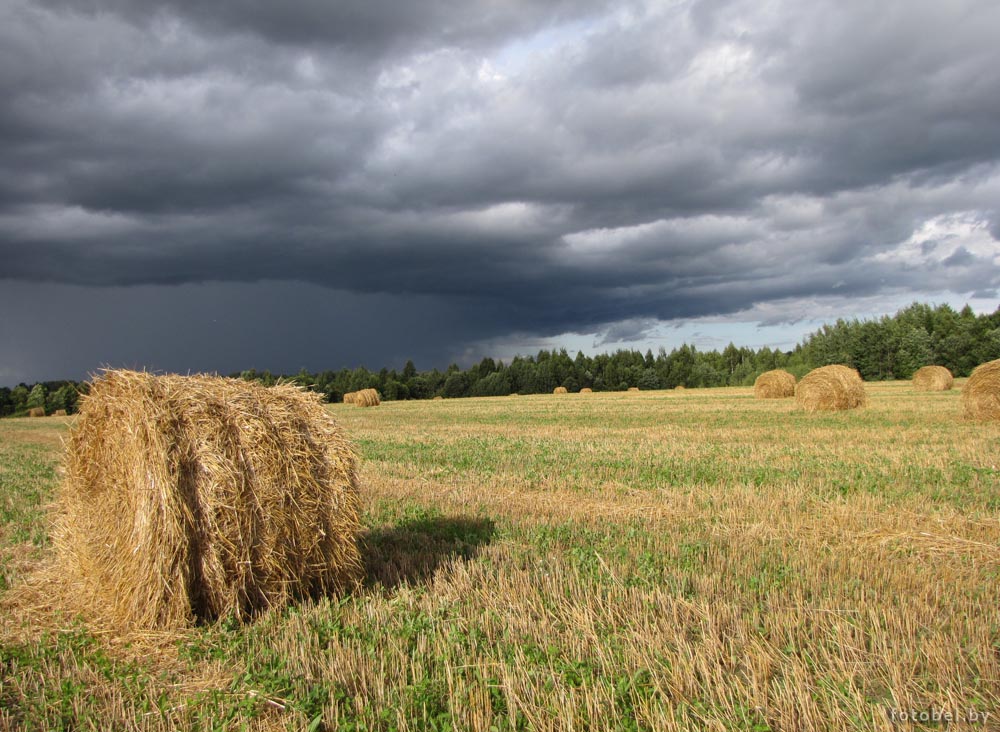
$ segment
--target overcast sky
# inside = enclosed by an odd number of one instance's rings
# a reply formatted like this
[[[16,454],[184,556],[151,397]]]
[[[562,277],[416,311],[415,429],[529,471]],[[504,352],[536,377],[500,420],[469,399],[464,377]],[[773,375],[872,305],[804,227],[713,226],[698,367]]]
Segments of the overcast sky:
[[[890,313],[914,300],[996,309],[1000,272],[1000,8],[996,0],[834,0],[599,2],[576,0],[434,0],[422,3],[243,0],[0,0],[0,384],[83,375],[106,363],[177,371],[401,366],[411,356],[420,369],[559,346],[592,352],[626,347],[760,345],[788,347],[825,319]]]

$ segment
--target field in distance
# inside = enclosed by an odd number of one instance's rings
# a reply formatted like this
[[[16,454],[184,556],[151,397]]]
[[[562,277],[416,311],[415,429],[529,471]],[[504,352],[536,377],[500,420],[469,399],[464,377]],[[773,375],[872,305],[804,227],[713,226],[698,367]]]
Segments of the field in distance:
[[[805,414],[791,400],[754,400],[750,388],[534,396],[330,406],[363,455],[365,587],[348,597],[298,605],[243,627],[227,622],[167,636],[121,639],[92,623],[52,618],[10,598],[48,549],[43,506],[53,496],[66,418],[0,420],[0,603],[0,716],[0,728],[89,728],[440,730],[899,729],[899,713],[986,713],[990,725],[1000,719],[1000,459],[1000,424],[968,421],[961,416],[959,391],[915,393],[908,383],[867,384],[869,407],[848,412]]]

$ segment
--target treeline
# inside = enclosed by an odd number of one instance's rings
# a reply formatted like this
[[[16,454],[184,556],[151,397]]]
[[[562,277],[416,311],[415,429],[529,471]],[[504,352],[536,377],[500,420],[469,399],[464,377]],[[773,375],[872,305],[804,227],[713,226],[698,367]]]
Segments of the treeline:
[[[796,350],[802,357],[804,363],[811,367],[840,363],[857,368],[865,381],[908,379],[916,369],[929,364],[945,366],[956,376],[967,376],[979,364],[1000,358],[1000,307],[993,314],[977,316],[968,305],[958,312],[946,305],[936,306],[915,303],[893,315],[870,321],[838,321],[810,335]]]
[[[910,378],[915,369],[931,363],[948,367],[955,376],[967,376],[977,364],[1000,358],[1000,308],[992,314],[977,316],[968,305],[959,312],[947,305],[933,306],[915,303],[893,315],[874,320],[840,320],[809,335],[791,351],[741,348],[731,344],[721,351],[700,351],[687,343],[669,352],[622,350],[609,354],[569,356],[565,350],[541,350],[535,356],[516,357],[507,364],[488,357],[464,371],[454,364],[443,370],[419,371],[410,360],[401,371],[383,369],[375,373],[363,367],[286,376],[250,370],[231,375],[272,385],[280,380],[295,382],[324,394],[328,402],[342,401],[344,393],[375,387],[386,400],[420,399],[546,393],[561,385],[571,392],[587,387],[597,391],[623,391],[633,386],[643,390],[748,385],[763,371],[782,367],[800,377],[813,368],[838,363],[857,368],[866,381]],[[0,390],[0,415],[22,415],[35,406],[43,406],[48,414],[59,408],[74,412],[82,385],[71,382],[49,382]]]
[[[72,414],[76,409],[81,389],[85,389],[86,385],[71,381],[50,381],[36,383],[29,386],[23,383],[13,388],[0,387],[0,416],[25,416],[31,409],[40,407],[45,409],[46,414],[51,414],[58,410],[64,410]]]

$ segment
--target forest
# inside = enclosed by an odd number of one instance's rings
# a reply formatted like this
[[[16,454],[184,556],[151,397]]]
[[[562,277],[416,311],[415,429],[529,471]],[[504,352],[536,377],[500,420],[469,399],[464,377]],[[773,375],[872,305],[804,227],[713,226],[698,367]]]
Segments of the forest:
[[[251,369],[230,375],[271,385],[280,381],[292,381],[323,394],[329,402],[340,402],[346,392],[375,387],[385,400],[423,399],[546,393],[561,385],[571,392],[587,387],[597,391],[623,391],[633,386],[643,390],[751,385],[759,373],[781,367],[800,377],[813,368],[837,363],[855,367],[866,381],[908,379],[917,368],[930,363],[947,367],[956,376],[967,376],[980,363],[1000,358],[1000,308],[991,314],[978,315],[967,305],[958,311],[948,305],[912,304],[893,315],[871,320],[838,320],[810,334],[791,351],[727,346],[722,350],[701,351],[685,343],[668,352],[663,347],[656,353],[625,350],[589,356],[579,351],[573,358],[564,350],[542,350],[534,355],[514,357],[508,364],[488,357],[464,370],[454,363],[444,370],[419,371],[411,360],[400,370],[358,368],[286,375]],[[67,380],[42,382],[0,388],[0,416],[23,416],[33,407],[44,407],[47,415],[62,408],[73,414],[80,394],[86,392],[86,384]]]

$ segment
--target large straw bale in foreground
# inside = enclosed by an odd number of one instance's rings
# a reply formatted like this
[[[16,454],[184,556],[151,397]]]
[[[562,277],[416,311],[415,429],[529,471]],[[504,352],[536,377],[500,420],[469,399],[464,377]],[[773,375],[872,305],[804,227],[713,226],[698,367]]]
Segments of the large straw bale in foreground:
[[[965,413],[969,418],[995,420],[1000,418],[1000,359],[979,365],[971,374],[962,391],[962,400]]]
[[[553,390],[553,394],[567,394],[568,392],[567,388],[563,386],[558,386]]]
[[[132,627],[165,628],[232,615],[244,619],[262,609],[283,605],[296,598],[336,592],[354,586],[363,570],[357,544],[359,503],[356,454],[322,404],[320,396],[287,384],[269,388],[251,382],[207,376],[160,376],[128,371],[109,371],[94,381],[69,436],[66,478],[61,490],[54,534],[58,570],[74,587],[78,602],[103,621]]]
[[[354,396],[353,402],[356,406],[363,407],[372,407],[380,405],[380,397],[376,389],[372,388],[357,391]]]
[[[914,389],[922,391],[947,391],[952,389],[954,380],[951,371],[944,367],[933,365],[929,365],[919,369],[913,374],[912,381]]]
[[[794,375],[782,369],[777,369],[761,373],[755,381],[753,388],[755,398],[764,399],[794,397],[796,388],[796,380]]]
[[[857,370],[841,365],[830,365],[815,369],[807,374],[796,386],[795,395],[797,403],[808,412],[847,410],[863,406],[868,402],[862,380]]]

